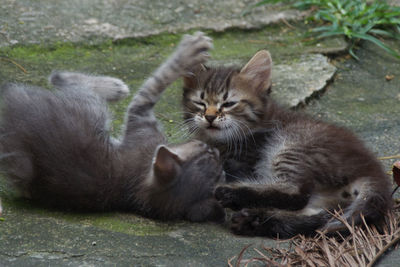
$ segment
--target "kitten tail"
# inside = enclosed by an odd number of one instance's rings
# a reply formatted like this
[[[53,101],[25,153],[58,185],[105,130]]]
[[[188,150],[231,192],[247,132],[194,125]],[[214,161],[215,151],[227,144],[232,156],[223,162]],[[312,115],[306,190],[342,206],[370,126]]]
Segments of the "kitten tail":
[[[357,225],[362,224],[362,216],[364,217],[367,223],[378,223],[382,221],[385,217],[386,213],[392,206],[392,202],[389,198],[390,194],[383,194],[378,192],[384,192],[384,189],[379,189],[373,188],[381,185],[373,185],[367,186],[369,182],[365,182],[367,183],[358,187],[354,187],[352,191],[357,193],[357,197],[347,208],[343,210],[342,218],[347,221],[350,225],[353,224]],[[343,222],[337,219],[335,220],[331,220],[321,229],[329,232],[338,231],[338,230],[347,229]]]

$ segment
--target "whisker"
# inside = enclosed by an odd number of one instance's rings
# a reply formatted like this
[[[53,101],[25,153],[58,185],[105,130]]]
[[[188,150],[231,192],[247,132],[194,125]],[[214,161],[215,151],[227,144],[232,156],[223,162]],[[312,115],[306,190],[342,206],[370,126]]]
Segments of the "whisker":
[[[180,139],[185,140],[186,140],[193,135],[193,134],[197,129],[198,127],[193,123],[191,122],[194,120],[189,120],[191,121],[186,121],[180,124],[180,126],[179,130],[174,133],[171,137],[173,138],[180,137]]]
[[[253,131],[250,129],[248,125],[247,125],[243,122],[239,120],[232,118],[232,120],[239,124],[241,125],[239,126],[244,126],[248,133],[246,136],[246,132],[245,134],[244,129],[241,127],[240,127],[243,131],[244,135],[244,139],[248,139],[245,137],[249,134],[252,140],[254,145],[256,145],[256,142],[253,135]]]
[[[227,173],[225,170],[225,174],[237,179],[239,180],[237,181],[241,181],[243,178],[230,174],[232,173]]]
[[[239,146],[238,156],[242,154],[243,144],[243,140],[246,148],[247,150],[247,139],[244,133],[242,128],[240,126],[236,121],[232,120],[232,126],[231,128],[232,130],[235,134],[236,138],[235,138]]]

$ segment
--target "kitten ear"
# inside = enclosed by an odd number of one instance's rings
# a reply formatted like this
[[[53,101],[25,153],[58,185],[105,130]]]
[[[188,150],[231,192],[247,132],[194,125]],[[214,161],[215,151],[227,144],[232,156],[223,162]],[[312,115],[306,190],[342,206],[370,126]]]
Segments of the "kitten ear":
[[[184,88],[193,89],[197,88],[197,82],[198,84],[197,76],[199,73],[208,69],[205,65],[201,64],[198,64],[191,69],[189,73],[188,73],[183,76]]]
[[[160,145],[157,149],[153,161],[153,168],[154,176],[155,180],[163,184],[171,182],[176,176],[180,172],[181,166],[180,167],[181,161],[178,156],[170,150],[164,145]]]
[[[239,75],[243,78],[248,81],[248,83],[252,85],[254,89],[258,91],[262,91],[270,89],[271,84],[271,78],[272,60],[269,52],[265,50],[261,50],[254,55],[250,60],[241,70]]]

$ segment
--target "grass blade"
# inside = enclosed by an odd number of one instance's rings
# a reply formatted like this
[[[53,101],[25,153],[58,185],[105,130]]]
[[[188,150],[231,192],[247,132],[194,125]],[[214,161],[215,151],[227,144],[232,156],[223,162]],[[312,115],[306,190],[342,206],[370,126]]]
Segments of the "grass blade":
[[[386,45],[378,39],[370,35],[354,33],[353,36],[356,38],[362,39],[368,41],[369,41],[375,44],[379,47],[385,50],[385,51],[399,59],[400,59],[400,54]]]

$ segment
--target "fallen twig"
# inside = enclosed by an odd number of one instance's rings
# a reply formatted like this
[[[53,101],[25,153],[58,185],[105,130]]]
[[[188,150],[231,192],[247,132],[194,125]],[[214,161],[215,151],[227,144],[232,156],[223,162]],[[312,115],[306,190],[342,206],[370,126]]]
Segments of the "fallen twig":
[[[324,231],[317,231],[316,237],[306,237],[299,235],[289,240],[289,248],[271,247],[263,247],[264,253],[254,247],[254,250],[262,257],[257,257],[248,260],[242,261],[243,252],[250,246],[246,246],[240,253],[240,255],[237,259],[235,266],[246,266],[249,262],[260,261],[269,266],[331,266],[335,267],[344,266],[357,266],[372,267],[380,257],[392,247],[400,241],[400,214],[399,205],[396,205],[394,210],[387,217],[381,232],[374,226],[369,226],[362,216],[363,224],[360,226],[356,226],[347,222],[340,211],[335,211],[332,215],[343,223],[349,232],[349,236],[344,236],[339,233],[334,236],[329,235]]]
[[[13,60],[8,58],[2,57],[0,57],[0,60],[11,62],[13,64],[23,71],[24,73],[28,73],[28,71],[22,66]]]
[[[288,22],[285,18],[282,18],[281,21],[287,26],[292,29],[295,29],[295,27]]]
[[[372,260],[367,266],[368,267],[372,267],[379,258],[390,248],[400,241],[400,234],[398,234],[394,239],[384,246]]]
[[[400,159],[400,155],[392,155],[394,156],[390,156],[378,157],[379,160],[383,160],[394,159]]]

